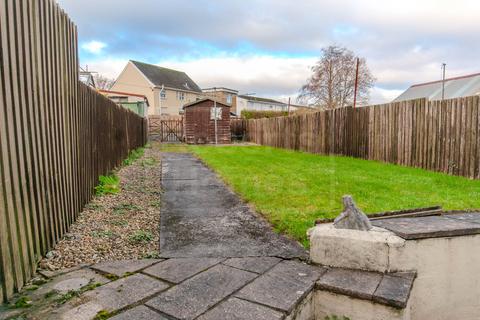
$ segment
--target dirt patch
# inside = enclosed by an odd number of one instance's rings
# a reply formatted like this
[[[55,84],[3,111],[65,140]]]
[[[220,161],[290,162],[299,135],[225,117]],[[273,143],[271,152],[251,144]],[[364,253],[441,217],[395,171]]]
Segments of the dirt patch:
[[[121,181],[121,192],[117,194],[95,197],[80,215],[76,223],[72,225],[71,230],[39,264],[42,269],[56,270],[72,267],[81,264],[89,264],[107,261],[125,259],[156,258],[159,253],[160,196],[161,192],[161,164],[160,147],[158,143],[152,143],[145,151],[144,155],[133,163],[120,169],[117,174]]]

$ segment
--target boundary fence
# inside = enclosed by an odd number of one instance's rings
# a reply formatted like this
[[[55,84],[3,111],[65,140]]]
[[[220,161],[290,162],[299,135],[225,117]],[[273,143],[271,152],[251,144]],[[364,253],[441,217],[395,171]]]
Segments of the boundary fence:
[[[147,121],[118,105],[78,81],[77,28],[53,0],[0,0],[0,301],[6,301],[28,281],[35,272],[38,261],[68,230],[92,195],[99,175],[105,174],[119,165],[131,150],[146,144]]]
[[[297,116],[250,120],[232,120],[232,135],[237,136],[243,134],[246,140],[263,145],[328,155],[340,155],[380,161],[420,168],[476,179],[480,179],[480,97],[475,96],[441,101],[429,101],[423,99],[364,107],[354,109],[350,107],[324,111]]]

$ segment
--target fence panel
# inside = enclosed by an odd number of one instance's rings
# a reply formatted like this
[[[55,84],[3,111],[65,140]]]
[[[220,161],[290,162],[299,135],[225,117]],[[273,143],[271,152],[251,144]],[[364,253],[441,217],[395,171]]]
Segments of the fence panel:
[[[350,107],[295,116],[266,119],[246,120],[241,119],[232,121],[232,135],[243,134],[246,140],[259,144],[323,154],[334,154],[374,160],[415,167],[478,179],[480,178],[480,96],[476,96],[442,101],[428,101],[423,99],[358,108],[354,109]]]
[[[23,286],[35,272],[37,262],[65,233],[91,198],[100,174],[105,174],[117,167],[130,151],[145,144],[147,137],[147,121],[119,106],[78,81],[78,48],[76,27],[53,0],[0,0],[0,302],[6,300]]]

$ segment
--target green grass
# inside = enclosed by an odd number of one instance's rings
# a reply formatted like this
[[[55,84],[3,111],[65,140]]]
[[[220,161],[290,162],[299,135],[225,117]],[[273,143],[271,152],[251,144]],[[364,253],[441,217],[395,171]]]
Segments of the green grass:
[[[247,201],[253,204],[273,225],[276,231],[288,234],[308,246],[306,231],[313,225],[316,218],[334,218],[342,211],[341,196],[348,194],[352,195],[358,206],[367,213],[440,205],[447,209],[480,208],[480,181],[475,181],[460,177],[389,164],[345,157],[323,156],[266,147],[252,146],[213,147],[209,146],[193,146],[189,148],[220,174],[229,185]]]
[[[142,230],[137,230],[136,232],[129,237],[130,242],[135,243],[147,243],[153,240],[153,236],[150,232]]]
[[[165,152],[184,153],[186,153],[190,151],[190,146],[186,144],[180,143],[161,143],[160,146],[160,151]]]
[[[132,150],[127,158],[123,160],[123,165],[126,166],[133,164],[133,163],[144,155],[145,149],[146,148],[141,147],[134,150]]]
[[[120,192],[120,181],[119,177],[114,174],[107,176],[103,176],[103,175],[99,177],[99,182],[98,186],[95,187],[96,195],[98,196],[110,194],[116,194]]]

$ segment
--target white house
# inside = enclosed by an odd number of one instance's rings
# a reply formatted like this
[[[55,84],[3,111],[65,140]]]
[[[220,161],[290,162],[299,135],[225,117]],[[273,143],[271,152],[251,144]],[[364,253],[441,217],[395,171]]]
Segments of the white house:
[[[243,95],[239,95],[237,98],[237,106],[236,111],[239,116],[243,110],[256,111],[288,111],[288,104],[278,101],[272,99]]]

